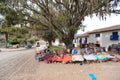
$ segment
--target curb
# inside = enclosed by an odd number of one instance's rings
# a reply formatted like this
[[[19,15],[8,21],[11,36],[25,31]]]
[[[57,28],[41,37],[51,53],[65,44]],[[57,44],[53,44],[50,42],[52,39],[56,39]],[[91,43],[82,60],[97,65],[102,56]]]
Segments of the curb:
[[[18,51],[29,50],[29,49],[24,48],[22,49],[0,49],[0,52],[9,52]]]

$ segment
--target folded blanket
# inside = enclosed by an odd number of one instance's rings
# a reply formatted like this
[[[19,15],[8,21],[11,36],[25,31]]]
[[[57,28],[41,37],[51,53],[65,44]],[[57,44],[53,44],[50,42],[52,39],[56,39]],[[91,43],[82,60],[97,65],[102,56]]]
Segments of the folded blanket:
[[[84,61],[84,57],[83,59],[82,55],[74,54],[76,55],[72,55],[72,61]]]
[[[87,60],[97,60],[97,57],[92,54],[88,55],[84,55],[84,58]]]

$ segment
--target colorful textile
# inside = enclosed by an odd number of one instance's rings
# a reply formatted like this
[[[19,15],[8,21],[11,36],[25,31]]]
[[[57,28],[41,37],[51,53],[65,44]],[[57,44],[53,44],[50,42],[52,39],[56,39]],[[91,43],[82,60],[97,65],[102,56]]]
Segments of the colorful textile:
[[[115,62],[116,62],[120,61],[120,55],[115,55],[113,59],[111,60]]]
[[[98,55],[97,58],[97,60],[107,60],[109,58],[105,55]]]
[[[97,60],[97,57],[92,54],[88,55],[84,55],[84,58],[87,60]]]
[[[52,61],[55,62],[62,62],[62,57],[60,57],[56,55],[54,57],[53,55]]]
[[[96,60],[107,60],[108,59],[107,55],[103,55],[100,53],[96,54],[92,54],[98,59]]]
[[[76,54],[74,55],[72,55],[72,61],[84,61],[84,57],[83,59],[82,55]]]
[[[72,62],[72,57],[69,55],[67,54],[62,57],[62,61],[63,63]]]

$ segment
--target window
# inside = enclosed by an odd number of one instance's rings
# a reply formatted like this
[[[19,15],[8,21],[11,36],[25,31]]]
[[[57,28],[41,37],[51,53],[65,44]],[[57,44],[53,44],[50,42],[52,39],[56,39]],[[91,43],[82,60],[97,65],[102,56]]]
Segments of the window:
[[[118,32],[113,32],[112,35],[118,35]]]
[[[84,43],[85,45],[87,42],[87,38],[85,38]]]
[[[100,37],[100,34],[95,34],[95,37]]]
[[[119,37],[118,32],[112,32],[112,35],[110,36],[110,40],[119,40]]]

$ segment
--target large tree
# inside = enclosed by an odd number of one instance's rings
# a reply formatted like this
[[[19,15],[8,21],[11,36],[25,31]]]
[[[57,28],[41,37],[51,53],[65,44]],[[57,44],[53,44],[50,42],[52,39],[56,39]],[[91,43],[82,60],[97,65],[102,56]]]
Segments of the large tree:
[[[20,28],[15,27],[16,23],[18,25],[26,26],[21,24],[25,24],[25,22],[21,20],[25,19],[23,18],[25,17],[24,14],[19,14],[19,12],[17,12],[14,8],[14,4],[11,4],[14,2],[11,0],[0,0],[0,15],[1,13],[4,17],[3,21],[2,21],[0,29],[0,33],[4,34],[5,36],[6,47],[7,45],[8,47],[9,41],[13,36],[14,35],[15,36],[22,35],[23,33],[22,32],[24,31],[24,36],[26,32],[25,31],[25,30],[22,30],[25,28],[22,28],[18,27]]]
[[[68,48],[72,47],[72,40],[74,39],[74,35],[81,26],[80,25],[86,16],[90,16],[92,17],[94,13],[95,15],[99,17],[103,19],[104,19],[106,15],[112,13],[116,13],[120,11],[115,7],[119,4],[118,3],[120,0],[10,0],[12,5],[14,5],[14,10],[19,12],[19,14],[23,14],[27,17],[26,20],[27,21],[29,21],[29,23],[33,22],[35,24],[40,25],[46,29],[48,29],[52,31],[57,35],[59,39],[63,41],[67,47]]]
[[[45,32],[44,30],[44,33],[42,37],[45,41],[48,41],[50,48],[52,46],[52,42],[55,42],[55,40],[57,37],[55,33],[50,30],[46,30]]]

